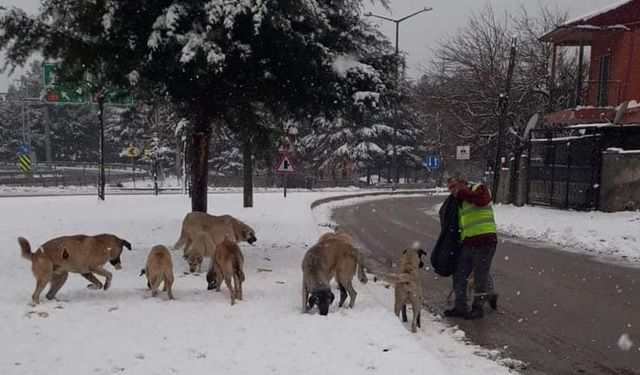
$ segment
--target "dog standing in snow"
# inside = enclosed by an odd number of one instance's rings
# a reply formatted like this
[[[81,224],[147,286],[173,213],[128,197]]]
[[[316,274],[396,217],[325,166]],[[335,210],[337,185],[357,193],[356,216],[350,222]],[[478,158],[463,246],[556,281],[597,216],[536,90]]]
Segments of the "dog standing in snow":
[[[170,252],[165,246],[157,245],[151,249],[147,259],[145,268],[141,270],[140,276],[147,274],[146,275],[148,288],[151,290],[153,298],[157,296],[160,283],[163,283],[163,291],[166,291],[169,299],[174,299],[172,292],[172,286],[174,281],[173,268],[173,264]]]
[[[103,268],[104,263],[110,262],[117,270],[122,269],[120,257],[124,246],[131,251],[131,243],[112,234],[101,234],[95,236],[79,235],[65,236],[52,239],[41,245],[36,252],[32,252],[29,242],[23,237],[18,238],[22,257],[32,262],[32,272],[36,280],[36,287],[32,297],[32,304],[37,305],[40,301],[40,294],[47,284],[51,282],[50,288],[46,295],[47,299],[54,299],[56,294],[67,280],[69,272],[78,273],[91,282],[87,287],[91,289],[102,289],[107,290],[110,286],[113,274]],[[97,279],[94,273],[106,277],[104,285]]]

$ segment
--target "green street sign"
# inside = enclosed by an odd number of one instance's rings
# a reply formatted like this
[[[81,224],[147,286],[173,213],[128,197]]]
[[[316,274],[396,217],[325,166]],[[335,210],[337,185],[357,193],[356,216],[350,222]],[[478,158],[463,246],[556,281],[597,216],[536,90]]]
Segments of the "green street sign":
[[[127,92],[122,91],[118,89],[110,88],[107,92],[105,96],[105,100],[104,105],[111,105],[131,107],[135,106],[135,102],[132,94]],[[97,104],[97,100],[96,96],[92,96],[92,102]]]
[[[84,105],[89,104],[90,100],[89,91],[80,84],[63,83],[59,82],[58,78],[55,72],[55,68],[56,64],[48,63],[43,64],[43,78],[45,93],[45,102],[64,105]]]
[[[91,95],[90,91],[86,87],[81,84],[73,83],[64,83],[58,82],[55,70],[56,64],[52,63],[43,64],[43,78],[45,93],[45,102],[54,104],[67,105],[86,105],[92,103],[97,103],[97,97]],[[105,105],[124,106],[132,107],[136,104],[132,94],[116,88],[109,88],[105,96]],[[93,77],[89,76],[89,81],[93,82]]]

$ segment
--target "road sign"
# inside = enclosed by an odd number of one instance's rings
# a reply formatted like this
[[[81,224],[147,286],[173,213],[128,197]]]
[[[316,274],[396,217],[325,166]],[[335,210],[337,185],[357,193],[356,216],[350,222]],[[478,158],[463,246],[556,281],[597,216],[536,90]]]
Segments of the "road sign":
[[[139,155],[139,151],[138,147],[134,146],[130,146],[125,149],[125,152],[126,156],[133,158],[137,157]]]
[[[286,154],[283,154],[283,156],[280,161],[278,165],[275,169],[275,172],[280,173],[295,173],[295,170],[293,164],[292,164],[290,159],[290,155]]]
[[[43,78],[45,93],[45,102],[57,104],[89,104],[90,100],[89,91],[80,84],[60,83],[55,70],[56,64],[48,63],[43,65]]]
[[[469,145],[465,145],[463,146],[457,146],[456,153],[456,159],[461,160],[469,160],[470,158],[470,147]]]
[[[427,155],[425,159],[425,163],[428,169],[431,170],[435,170],[439,168],[440,164],[440,160],[438,155]]]
[[[148,162],[151,161],[153,161],[154,157],[153,150],[149,149],[144,149],[143,155],[143,159]]]
[[[130,93],[125,92],[121,90],[113,89],[109,89],[105,95],[105,99],[104,104],[107,105],[112,105],[132,107],[135,106],[134,96]],[[97,97],[92,95],[92,103],[97,104]]]
[[[19,157],[19,168],[23,173],[30,172],[32,168],[30,155],[26,154],[21,154]]]
[[[45,92],[45,102],[56,104],[82,104],[97,103],[96,96],[91,96],[87,87],[80,83],[60,83],[55,72],[56,64],[50,63],[43,64],[43,65],[43,77]],[[109,88],[105,95],[105,105],[134,106],[135,102],[132,94],[116,88]],[[93,77],[89,76],[89,81],[93,81]]]
[[[30,149],[28,145],[23,143],[20,146],[19,150],[19,154],[22,155],[27,155],[30,153]]]

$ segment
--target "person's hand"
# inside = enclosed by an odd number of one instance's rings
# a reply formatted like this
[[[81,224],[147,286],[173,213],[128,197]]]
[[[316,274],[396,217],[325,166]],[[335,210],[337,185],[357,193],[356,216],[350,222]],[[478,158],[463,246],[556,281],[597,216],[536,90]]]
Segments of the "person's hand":
[[[457,197],[459,191],[464,189],[464,186],[462,182],[458,182],[457,184],[452,187],[451,191],[453,195]]]

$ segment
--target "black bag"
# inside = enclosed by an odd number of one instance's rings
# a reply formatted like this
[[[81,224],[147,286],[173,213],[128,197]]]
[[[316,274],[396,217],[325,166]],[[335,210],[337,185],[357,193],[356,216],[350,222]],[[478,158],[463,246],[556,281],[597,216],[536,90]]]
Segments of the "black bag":
[[[451,276],[454,270],[461,245],[459,229],[459,216],[458,201],[450,194],[441,207],[439,211],[441,230],[439,237],[432,251],[430,260],[434,270],[438,275],[446,277]]]

